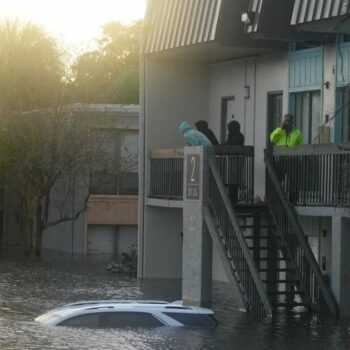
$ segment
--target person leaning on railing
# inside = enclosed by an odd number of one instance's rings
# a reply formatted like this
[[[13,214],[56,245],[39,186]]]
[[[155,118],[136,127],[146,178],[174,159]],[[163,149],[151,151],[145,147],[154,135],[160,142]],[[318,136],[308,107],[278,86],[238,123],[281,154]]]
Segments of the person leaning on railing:
[[[273,144],[278,146],[293,147],[303,144],[303,138],[302,134],[300,130],[294,127],[294,117],[290,114],[285,114],[283,118],[282,125],[274,130],[270,135],[270,140]],[[289,200],[292,202],[297,202],[298,198],[299,190],[298,180],[296,174],[298,174],[298,170],[299,166],[298,160],[294,158],[289,159],[285,157],[284,159],[280,159],[276,165],[276,169],[280,179],[281,183],[284,183],[284,189],[287,194],[287,190],[286,181],[290,182],[289,183]]]
[[[270,141],[274,144],[278,146],[294,147],[303,144],[303,139],[302,134],[300,130],[294,127],[294,117],[290,114],[285,114],[283,118],[282,125],[273,131],[270,136]]]
[[[182,121],[179,125],[179,130],[181,134],[182,134],[186,141],[189,146],[197,146],[201,145],[205,147],[212,147],[213,145],[209,139],[201,132],[194,128],[186,121]]]

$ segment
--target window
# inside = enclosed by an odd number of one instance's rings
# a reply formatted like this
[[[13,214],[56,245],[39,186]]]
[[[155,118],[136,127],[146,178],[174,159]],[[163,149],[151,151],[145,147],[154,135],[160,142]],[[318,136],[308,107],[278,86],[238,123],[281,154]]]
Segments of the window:
[[[112,328],[135,327],[159,327],[165,325],[155,317],[149,313],[137,312],[105,312],[103,313],[98,313],[86,314],[73,317],[64,321],[59,324],[59,326],[81,327],[84,328]]]
[[[90,130],[94,148],[95,159],[93,160],[92,169],[90,173],[89,186],[90,194],[95,194],[116,195],[120,194],[125,195],[138,195],[138,132],[134,131],[113,129],[104,129],[94,129]]]
[[[101,314],[95,313],[91,314],[88,314],[76,316],[68,319],[58,324],[60,326],[80,327],[85,328],[99,328],[99,315]]]
[[[214,326],[216,325],[216,321],[212,315],[197,314],[183,313],[170,313],[164,312],[165,315],[172,318],[186,326]]]
[[[112,328],[133,327],[157,327],[164,326],[164,324],[151,314],[142,312],[109,312],[101,315],[101,324],[106,328]]]
[[[320,133],[321,131],[320,126],[322,125],[321,116],[321,104],[320,91],[313,91],[307,92],[296,93],[294,97],[295,107],[294,105],[295,115],[295,121],[296,127],[300,129],[303,135],[304,143],[307,144],[316,144],[321,143],[320,141],[321,137]]]

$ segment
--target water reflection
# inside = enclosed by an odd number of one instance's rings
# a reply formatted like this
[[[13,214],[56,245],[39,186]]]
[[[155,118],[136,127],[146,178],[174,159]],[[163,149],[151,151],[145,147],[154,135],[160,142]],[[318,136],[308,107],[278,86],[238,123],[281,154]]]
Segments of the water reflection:
[[[302,350],[324,349],[330,350],[349,349],[350,345],[349,324],[330,321],[320,324],[307,314],[279,315],[275,318],[257,322],[252,321],[245,314],[234,311],[233,305],[234,301],[225,283],[215,283],[213,294],[213,308],[220,323],[217,328],[207,330],[191,328],[169,328],[126,330],[111,330],[71,329],[63,327],[44,327],[33,322],[34,318],[47,310],[70,302],[93,299],[125,298],[176,300],[181,298],[181,284],[179,280],[157,279],[142,281],[126,276],[111,275],[105,269],[109,260],[109,256],[89,257],[72,257],[68,255],[46,252],[41,261],[26,257],[15,251],[0,255],[0,350],[27,349],[154,349],[182,349],[186,350],[219,349],[250,350],[255,349]]]

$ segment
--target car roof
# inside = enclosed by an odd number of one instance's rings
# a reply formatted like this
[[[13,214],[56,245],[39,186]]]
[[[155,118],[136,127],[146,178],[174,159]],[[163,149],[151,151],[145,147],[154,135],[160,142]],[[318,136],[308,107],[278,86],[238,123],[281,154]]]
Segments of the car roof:
[[[59,308],[54,309],[49,312],[50,313],[59,315],[63,317],[68,316],[72,314],[84,312],[91,312],[99,310],[104,312],[119,311],[150,312],[179,312],[207,314],[213,314],[212,310],[200,307],[188,306],[183,305],[182,301],[177,301],[170,303],[165,301],[153,300],[92,300],[90,301],[83,301],[67,304]]]

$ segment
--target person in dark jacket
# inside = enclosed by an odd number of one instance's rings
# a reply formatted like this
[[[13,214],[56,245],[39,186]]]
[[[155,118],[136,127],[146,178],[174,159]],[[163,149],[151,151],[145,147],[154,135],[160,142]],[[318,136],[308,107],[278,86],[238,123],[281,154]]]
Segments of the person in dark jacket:
[[[226,184],[229,192],[229,197],[233,204],[237,202],[239,197],[239,189],[240,185],[243,181],[244,167],[244,162],[238,157],[237,159],[233,159],[233,163],[234,165],[233,170],[233,174],[231,174],[231,179],[230,183]],[[234,120],[227,125],[228,129],[228,133],[227,140],[223,145],[236,146],[244,146],[244,135],[240,131],[240,125],[238,121]]]
[[[228,129],[228,136],[225,145],[234,145],[243,146],[244,144],[244,136],[240,131],[240,125],[238,121],[234,120],[233,120],[227,125]]]
[[[219,144],[219,143],[215,135],[212,130],[208,128],[208,124],[206,121],[202,120],[196,122],[195,125],[198,131],[199,131],[205,135],[210,141],[214,146]]]

